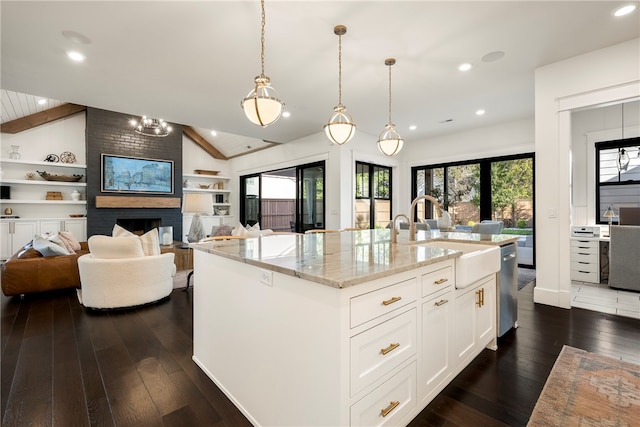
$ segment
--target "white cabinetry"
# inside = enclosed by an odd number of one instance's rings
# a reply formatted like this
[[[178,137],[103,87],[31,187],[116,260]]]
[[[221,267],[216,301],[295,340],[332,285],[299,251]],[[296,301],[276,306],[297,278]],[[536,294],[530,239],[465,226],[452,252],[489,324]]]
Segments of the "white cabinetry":
[[[48,219],[39,221],[39,235],[52,235],[57,233],[60,231],[65,231],[69,232],[79,241],[86,241],[86,219],[82,218],[83,219]]]
[[[571,265],[570,270],[570,276],[571,280],[595,283],[600,283],[599,239],[581,239],[571,238],[571,244],[570,261]]]
[[[345,425],[357,426],[406,425],[421,410],[487,345],[495,345],[495,274],[459,291],[455,289],[455,262],[451,259],[340,289],[270,270],[268,286],[263,280],[265,268],[194,249],[196,281],[194,300],[194,360],[248,417],[254,425]],[[468,345],[455,337],[459,333],[472,342],[463,359],[456,356],[453,344]],[[457,311],[462,312],[464,324],[459,323],[455,317]],[[261,250],[257,239],[255,250]]]
[[[457,290],[453,313],[453,355],[456,365],[464,365],[473,358],[496,337],[496,299],[495,295],[496,283],[496,275],[491,275],[466,288]]]
[[[9,258],[23,246],[33,239],[34,235],[37,234],[38,221],[12,220],[2,220],[0,223],[0,233],[2,242],[0,258],[4,260]]]

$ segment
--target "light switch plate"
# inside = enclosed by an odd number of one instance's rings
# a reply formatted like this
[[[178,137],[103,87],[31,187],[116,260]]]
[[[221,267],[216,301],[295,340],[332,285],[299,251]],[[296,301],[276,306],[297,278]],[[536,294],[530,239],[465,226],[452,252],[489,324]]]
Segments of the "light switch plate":
[[[273,286],[273,274],[272,270],[260,269],[259,274],[259,282],[269,286]]]

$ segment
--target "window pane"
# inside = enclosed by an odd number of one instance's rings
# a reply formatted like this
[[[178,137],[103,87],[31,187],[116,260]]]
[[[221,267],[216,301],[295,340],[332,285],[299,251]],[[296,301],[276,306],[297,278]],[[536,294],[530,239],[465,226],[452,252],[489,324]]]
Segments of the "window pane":
[[[479,222],[480,218],[479,208],[480,202],[480,167],[479,163],[464,165],[447,167],[447,182],[448,210],[452,218],[453,225],[467,225],[470,221]]]
[[[509,161],[495,162],[491,163],[491,197],[492,219],[503,221],[505,227],[528,228],[533,226],[533,164],[531,159],[518,159]]]
[[[356,163],[356,198],[365,198],[369,197],[369,179],[368,164]]]

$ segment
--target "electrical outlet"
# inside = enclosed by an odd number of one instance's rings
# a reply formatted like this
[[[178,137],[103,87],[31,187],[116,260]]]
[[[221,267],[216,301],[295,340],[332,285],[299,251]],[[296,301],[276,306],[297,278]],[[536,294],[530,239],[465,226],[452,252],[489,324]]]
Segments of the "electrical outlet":
[[[259,282],[269,286],[273,286],[273,274],[272,270],[260,269],[259,276]]]

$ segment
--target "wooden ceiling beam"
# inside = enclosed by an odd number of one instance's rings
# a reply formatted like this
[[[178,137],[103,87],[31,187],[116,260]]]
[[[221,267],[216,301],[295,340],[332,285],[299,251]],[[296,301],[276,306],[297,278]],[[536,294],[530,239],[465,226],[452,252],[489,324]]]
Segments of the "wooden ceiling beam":
[[[249,154],[264,150],[280,144],[267,141],[263,141],[269,144],[269,145],[254,149],[235,155],[228,157],[228,159],[231,159]]]
[[[218,150],[199,134],[190,126],[183,125],[183,131],[184,135],[188,137],[192,140],[210,155],[216,159],[223,160],[229,160],[226,156]]]
[[[7,122],[0,125],[0,132],[3,133],[14,134],[48,123],[73,115],[86,110],[86,106],[68,103],[59,106]]]

